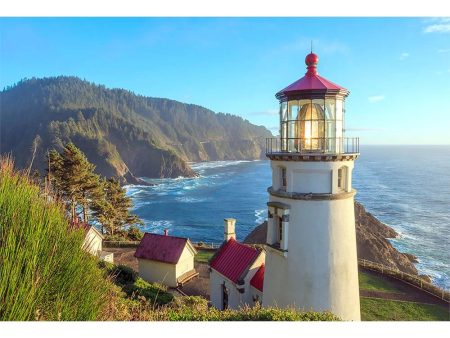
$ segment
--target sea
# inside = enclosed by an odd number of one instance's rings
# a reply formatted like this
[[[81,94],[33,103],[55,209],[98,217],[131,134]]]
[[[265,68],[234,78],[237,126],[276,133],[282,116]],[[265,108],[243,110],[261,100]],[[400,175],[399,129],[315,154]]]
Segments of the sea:
[[[389,241],[400,251],[414,254],[418,259],[416,266],[420,273],[431,276],[433,283],[448,290],[450,286],[450,146],[360,146],[360,156],[356,161],[353,173],[353,186],[357,191],[356,199],[364,205],[366,210],[399,233],[399,237]],[[132,212],[138,215],[144,222],[143,231],[162,234],[166,228],[171,235],[187,237],[194,241],[221,243],[223,236],[223,219],[230,217],[237,219],[236,228],[237,238],[242,241],[255,227],[267,219],[268,188],[271,184],[271,173],[269,161],[222,161],[191,163],[192,168],[200,175],[194,178],[156,179],[142,178],[154,186],[126,185],[127,195],[132,198],[134,205]]]

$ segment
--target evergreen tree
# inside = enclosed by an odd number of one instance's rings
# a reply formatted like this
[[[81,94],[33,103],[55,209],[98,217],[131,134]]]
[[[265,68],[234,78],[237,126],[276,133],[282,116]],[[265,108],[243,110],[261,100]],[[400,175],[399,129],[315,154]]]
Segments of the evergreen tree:
[[[99,177],[94,172],[95,166],[87,160],[86,156],[72,143],[68,143],[61,154],[54,150],[49,153],[49,166],[47,170],[50,180],[53,181],[53,185],[58,194],[62,197],[68,206],[71,220],[75,222],[76,216],[76,207],[81,206],[83,210],[83,221],[87,223],[89,206],[95,198],[101,198],[102,194],[101,188],[99,182]]]
[[[132,205],[132,199],[126,196],[125,191],[120,185],[119,181],[111,177],[109,180],[102,180],[102,184],[105,198],[96,200],[92,207],[94,215],[98,220],[106,229],[108,233],[112,235],[119,230],[123,230],[126,225],[141,224],[143,223],[136,215],[130,214],[129,210]]]

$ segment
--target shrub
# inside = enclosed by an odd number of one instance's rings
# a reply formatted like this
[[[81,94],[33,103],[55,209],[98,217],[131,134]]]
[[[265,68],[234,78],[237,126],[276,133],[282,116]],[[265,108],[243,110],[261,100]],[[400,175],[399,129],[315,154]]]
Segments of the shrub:
[[[119,230],[114,233],[114,235],[108,234],[105,236],[105,240],[110,241],[140,241],[144,235],[144,231],[143,233],[137,226],[131,226],[126,230]]]
[[[167,304],[174,300],[174,296],[170,293],[167,292],[167,287],[163,285],[156,283],[149,283],[140,278],[139,278],[132,284],[127,285],[122,289],[133,298],[138,299],[145,302],[151,308]]]
[[[134,226],[130,226],[126,232],[127,239],[130,241],[141,241],[142,237],[143,239],[144,234],[138,227]]]
[[[39,188],[20,173],[14,172],[12,160],[2,158],[0,164],[0,320],[92,320],[97,318],[106,299],[106,281],[97,265],[97,260],[81,249],[85,234],[83,230],[69,231],[62,206],[52,201],[49,196],[44,197]]]
[[[282,309],[274,307],[265,308],[260,306],[250,307],[245,307],[238,310],[230,310],[220,311],[213,307],[208,308],[206,300],[200,297],[183,297],[177,299],[174,305],[167,309],[165,314],[166,320],[177,321],[333,321],[339,319],[329,312],[302,312],[292,308]]]
[[[130,267],[123,265],[117,265],[119,266],[115,266],[115,268],[112,274],[112,277],[116,283],[123,285],[130,284],[134,283],[137,280],[138,276],[137,272],[135,271]]]

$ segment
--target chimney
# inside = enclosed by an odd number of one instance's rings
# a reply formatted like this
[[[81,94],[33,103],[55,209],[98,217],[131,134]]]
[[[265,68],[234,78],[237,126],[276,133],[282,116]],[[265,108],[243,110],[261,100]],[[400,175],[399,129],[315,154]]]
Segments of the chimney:
[[[232,218],[228,218],[224,219],[224,240],[227,241],[232,238],[235,239],[236,239],[235,228],[236,219]]]
[[[164,229],[164,235],[167,236],[168,236],[169,232],[168,229]]]

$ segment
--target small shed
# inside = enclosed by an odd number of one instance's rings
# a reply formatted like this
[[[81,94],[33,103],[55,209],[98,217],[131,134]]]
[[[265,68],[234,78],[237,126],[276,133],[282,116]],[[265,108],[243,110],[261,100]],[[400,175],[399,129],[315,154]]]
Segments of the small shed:
[[[85,223],[83,223],[83,227],[85,228],[86,235],[83,244],[83,249],[92,254],[92,255],[99,256],[103,249],[102,244],[104,237],[95,227]]]
[[[194,258],[197,252],[190,240],[186,238],[148,233],[145,233],[134,255],[138,260],[138,264],[139,276],[143,279],[149,282],[156,282],[164,284],[170,287],[176,287],[185,282],[198,275],[194,267]]]
[[[97,257],[102,260],[112,263],[114,262],[114,257],[113,253],[104,251],[102,246],[104,237],[95,227],[87,223],[81,222],[79,220],[71,223],[71,228],[76,230],[81,229],[85,232],[85,238],[82,245],[82,249],[91,254]]]

